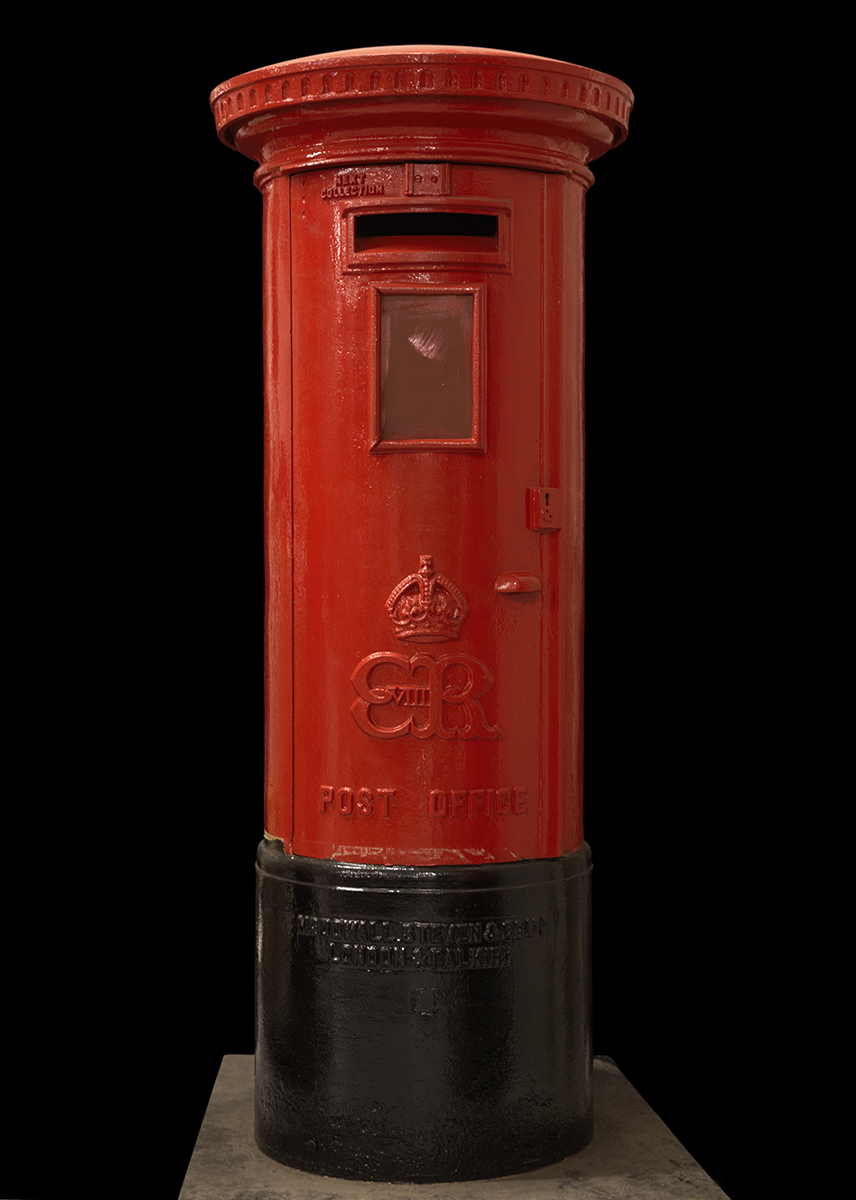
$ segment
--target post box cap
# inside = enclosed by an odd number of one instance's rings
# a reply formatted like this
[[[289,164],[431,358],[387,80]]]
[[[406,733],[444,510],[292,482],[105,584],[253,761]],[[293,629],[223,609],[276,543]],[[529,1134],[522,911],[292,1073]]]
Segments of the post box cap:
[[[586,158],[591,159],[624,140],[634,97],[628,86],[615,77],[566,61],[523,53],[475,47],[432,45],[403,45],[352,49],[288,60],[233,77],[216,87],[209,98],[220,139],[226,144],[260,160],[256,139],[239,138],[240,131],[259,118],[281,114],[291,129],[305,115],[324,109],[324,123],[350,120],[355,107],[364,113],[374,100],[388,111],[391,100],[412,113],[414,104],[434,112],[472,112],[503,105],[511,115],[549,108],[560,122],[581,126],[587,117],[597,122],[602,135],[588,139]]]

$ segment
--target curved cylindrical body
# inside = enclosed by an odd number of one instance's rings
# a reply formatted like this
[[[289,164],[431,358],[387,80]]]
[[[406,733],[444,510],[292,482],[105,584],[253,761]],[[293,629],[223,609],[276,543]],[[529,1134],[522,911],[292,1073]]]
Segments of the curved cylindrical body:
[[[259,854],[260,932],[256,1137],[268,1154],[306,1169],[366,1179],[451,1179],[528,1169],[562,1157],[586,1142],[591,1128],[587,929],[589,861],[582,828],[583,458],[583,201],[592,178],[588,163],[623,138],[633,97],[620,81],[572,64],[485,49],[388,46],[278,64],[221,84],[211,101],[221,139],[260,163],[255,177],[264,197],[267,607],[265,841]]]

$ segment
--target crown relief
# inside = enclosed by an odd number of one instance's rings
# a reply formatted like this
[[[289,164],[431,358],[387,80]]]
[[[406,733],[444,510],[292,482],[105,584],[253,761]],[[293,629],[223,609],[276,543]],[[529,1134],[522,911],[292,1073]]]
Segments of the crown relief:
[[[420,570],[407,576],[396,586],[385,603],[397,638],[417,642],[438,642],[457,639],[469,608],[464,594],[449,578],[434,571],[432,555],[420,555]]]

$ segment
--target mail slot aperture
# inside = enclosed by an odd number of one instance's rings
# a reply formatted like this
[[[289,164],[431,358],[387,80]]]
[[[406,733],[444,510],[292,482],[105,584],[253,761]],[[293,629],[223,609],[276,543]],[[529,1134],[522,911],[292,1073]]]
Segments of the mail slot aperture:
[[[491,203],[486,197],[419,197],[403,204],[402,198],[385,195],[357,205],[346,203],[342,206],[344,266],[348,270],[362,270],[382,266],[392,270],[411,269],[416,262],[433,271],[468,266],[494,270],[510,268],[512,212],[510,204]],[[451,180],[451,170],[444,176]]]
[[[363,213],[354,217],[354,247],[357,253],[375,249],[402,249],[402,241],[406,239],[410,250],[428,249],[434,251],[438,249],[492,251],[498,248],[498,218],[495,214],[438,210],[428,211]]]

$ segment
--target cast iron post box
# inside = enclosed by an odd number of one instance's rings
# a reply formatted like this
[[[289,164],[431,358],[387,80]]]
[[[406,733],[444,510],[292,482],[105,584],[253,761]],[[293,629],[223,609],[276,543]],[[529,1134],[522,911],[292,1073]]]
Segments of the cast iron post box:
[[[495,1176],[534,1169],[578,1151],[591,1138],[589,855],[582,829],[583,427],[583,204],[592,161],[624,138],[633,96],[620,80],[562,61],[481,49],[411,45],[359,50],[281,63],[229,80],[210,99],[221,140],[258,162],[255,180],[264,197],[267,613],[265,839],[260,845],[255,1136],[266,1154],[303,1170],[358,1179],[423,1182]]]

